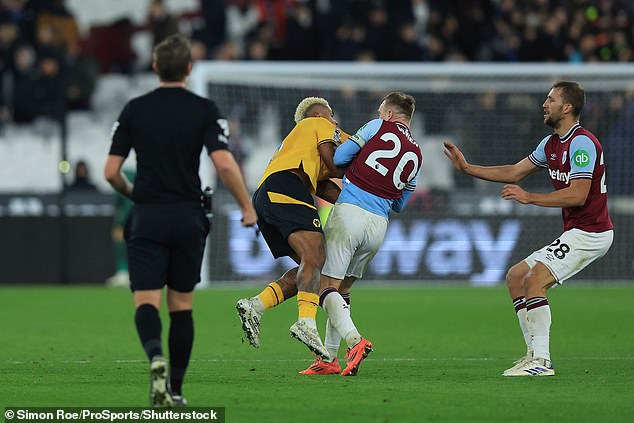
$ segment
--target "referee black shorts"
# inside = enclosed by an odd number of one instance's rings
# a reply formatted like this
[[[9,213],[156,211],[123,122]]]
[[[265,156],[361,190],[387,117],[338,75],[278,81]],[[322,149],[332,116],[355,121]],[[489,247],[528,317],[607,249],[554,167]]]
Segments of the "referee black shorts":
[[[289,171],[282,171],[270,175],[260,186],[253,196],[253,202],[258,218],[258,226],[274,257],[290,256],[295,252],[287,241],[289,235],[298,230],[304,230],[322,232],[319,216],[312,195],[297,175]]]
[[[128,265],[132,291],[162,289],[165,285],[174,290],[181,292],[191,292],[200,280],[200,274],[206,238],[209,231],[209,223],[200,204],[194,203],[177,203],[173,204],[136,204],[132,211],[126,239],[128,251]]]

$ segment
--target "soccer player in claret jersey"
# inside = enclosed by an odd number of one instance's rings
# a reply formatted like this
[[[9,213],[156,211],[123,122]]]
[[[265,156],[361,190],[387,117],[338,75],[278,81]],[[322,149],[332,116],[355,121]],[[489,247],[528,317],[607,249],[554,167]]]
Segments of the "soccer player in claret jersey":
[[[328,178],[342,176],[343,172],[333,164],[334,148],[348,135],[340,131],[329,103],[324,98],[308,97],[300,102],[295,113],[296,125],[283,141],[266,168],[253,198],[253,203],[259,219],[258,226],[274,257],[290,256],[299,266],[288,271],[279,279],[271,283],[256,297],[242,299],[237,302],[236,307],[245,334],[250,344],[256,348],[260,346],[260,320],[265,310],[277,306],[286,299],[297,295],[299,317],[297,322],[289,328],[291,335],[303,343],[318,356],[328,357],[328,353],[319,336],[315,320],[319,298],[320,273],[325,259],[324,237],[313,194],[334,204],[341,189]]]
[[[398,212],[403,210],[416,186],[416,178],[423,160],[420,148],[411,135],[409,127],[416,103],[412,96],[399,92],[393,92],[385,96],[378,110],[378,118],[367,123],[337,149],[334,158],[335,164],[340,167],[347,167],[340,196],[332,210],[325,228],[326,247],[326,259],[321,278],[320,304],[328,314],[325,343],[331,359],[320,357],[301,374],[332,374],[341,372],[342,376],[355,376],[362,361],[372,350],[372,344],[361,336],[350,316],[350,288],[355,280],[362,277],[365,269],[380,248],[388,228],[388,215],[391,210]],[[343,371],[338,363],[337,354],[342,337],[349,346],[346,355],[347,363]]]
[[[506,281],[517,315],[527,348],[526,354],[517,361],[514,366],[504,371],[503,376],[553,376],[555,372],[550,356],[549,339],[550,335],[551,313],[546,294],[548,289],[569,279],[597,259],[606,254],[613,241],[613,226],[608,213],[604,158],[601,144],[592,133],[580,125],[579,118],[585,102],[585,91],[577,82],[559,81],[553,85],[543,105],[544,123],[552,127],[555,133],[545,137],[530,155],[513,165],[499,166],[479,166],[468,163],[458,148],[450,143],[445,143],[445,153],[458,171],[485,180],[508,183],[502,189],[502,198],[539,206],[562,208],[564,232],[551,243],[534,252],[522,261],[511,267],[506,276]],[[542,168],[547,169],[555,191],[548,193],[533,193],[525,191],[515,183]]]

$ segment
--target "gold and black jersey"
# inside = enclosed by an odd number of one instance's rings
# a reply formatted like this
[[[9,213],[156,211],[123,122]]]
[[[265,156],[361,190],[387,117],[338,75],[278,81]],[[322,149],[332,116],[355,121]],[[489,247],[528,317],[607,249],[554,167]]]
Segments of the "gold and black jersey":
[[[265,170],[258,187],[271,175],[284,170],[301,169],[309,177],[311,185],[311,194],[315,194],[318,181],[329,178],[329,172],[318,151],[318,146],[324,143],[332,142],[338,145],[349,137],[326,118],[316,117],[314,118],[306,118],[299,122],[287,136],[273,156]]]

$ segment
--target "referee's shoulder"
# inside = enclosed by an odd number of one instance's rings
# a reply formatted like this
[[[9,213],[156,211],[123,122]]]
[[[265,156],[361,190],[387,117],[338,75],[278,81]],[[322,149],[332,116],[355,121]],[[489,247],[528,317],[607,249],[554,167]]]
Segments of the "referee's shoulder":
[[[155,90],[153,90],[145,93],[132,98],[128,100],[127,105],[129,107],[136,107],[140,104],[153,101],[152,99],[153,95],[155,92]]]
[[[217,106],[214,100],[206,97],[201,96],[187,89],[183,91],[191,98],[193,102],[198,103],[207,107],[211,107],[215,109],[217,108]]]

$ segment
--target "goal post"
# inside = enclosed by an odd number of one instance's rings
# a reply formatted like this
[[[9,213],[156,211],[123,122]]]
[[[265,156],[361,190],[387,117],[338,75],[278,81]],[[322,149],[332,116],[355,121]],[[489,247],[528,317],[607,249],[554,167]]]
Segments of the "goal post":
[[[530,154],[542,138],[552,131],[543,124],[542,104],[552,84],[562,79],[579,81],[586,90],[587,102],[581,117],[581,124],[596,134],[604,147],[611,215],[617,227],[614,244],[608,254],[575,278],[596,281],[630,279],[634,249],[626,239],[633,233],[634,173],[630,164],[634,153],[634,64],[475,64],[453,63],[431,64],[319,62],[200,62],[195,65],[190,78],[190,88],[198,94],[213,99],[230,122],[232,133],[230,146],[242,167],[249,190],[253,191],[272,153],[293,125],[293,113],[298,101],[307,96],[322,96],[329,101],[343,130],[352,134],[362,125],[375,117],[381,98],[390,91],[403,91],[415,96],[417,104],[411,131],[421,146],[424,159],[417,190],[406,212],[392,217],[385,243],[370,266],[366,279],[373,281],[432,281],[492,284],[502,281],[507,268],[561,234],[561,216],[559,210],[517,204],[499,199],[500,184],[481,181],[456,174],[442,153],[442,141],[449,140],[459,145],[471,162],[485,165],[515,163]],[[210,238],[203,273],[204,282],[233,281],[265,281],[276,277],[293,263],[273,260],[263,240],[255,238],[254,231],[240,227],[237,207],[226,191],[217,186],[216,228]],[[553,189],[544,173],[537,173],[521,183],[527,189],[546,192]],[[206,165],[201,172],[203,183],[211,183],[215,180],[209,160],[202,160]]]

